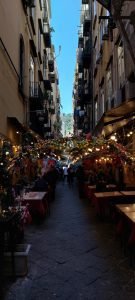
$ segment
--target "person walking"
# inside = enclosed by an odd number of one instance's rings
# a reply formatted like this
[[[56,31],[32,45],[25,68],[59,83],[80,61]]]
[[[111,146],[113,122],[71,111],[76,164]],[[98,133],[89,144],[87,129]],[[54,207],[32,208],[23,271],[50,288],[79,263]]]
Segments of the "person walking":
[[[63,167],[63,179],[65,183],[65,179],[67,182],[68,172],[68,166],[67,165]]]
[[[69,185],[71,186],[73,183],[73,170],[71,166],[71,164],[68,168],[67,172],[68,172],[67,180]]]

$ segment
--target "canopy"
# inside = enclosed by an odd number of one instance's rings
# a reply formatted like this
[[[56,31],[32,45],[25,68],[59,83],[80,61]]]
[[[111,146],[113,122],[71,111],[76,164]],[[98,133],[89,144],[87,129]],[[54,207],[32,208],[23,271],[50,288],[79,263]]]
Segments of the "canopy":
[[[126,101],[119,106],[112,109],[104,113],[94,130],[93,134],[97,136],[101,134],[102,134],[105,136],[106,136],[114,132],[119,128],[125,125],[130,121],[131,121],[132,116],[134,119],[135,113],[135,98],[133,98]]]

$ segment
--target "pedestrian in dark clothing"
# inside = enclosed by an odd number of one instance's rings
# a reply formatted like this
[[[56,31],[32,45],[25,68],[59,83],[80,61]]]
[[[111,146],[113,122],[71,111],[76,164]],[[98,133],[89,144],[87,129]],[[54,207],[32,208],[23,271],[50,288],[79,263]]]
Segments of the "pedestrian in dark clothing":
[[[67,172],[68,172],[67,181],[68,179],[68,184],[71,185],[73,184],[73,170],[71,166],[69,166]]]
[[[45,177],[45,175],[43,175],[43,176],[37,179],[33,188],[33,191],[42,191],[40,192],[48,191],[48,185],[47,181]]]
[[[45,178],[48,183],[50,187],[51,192],[50,190],[51,201],[52,200],[56,199],[55,198],[55,192],[56,184],[58,176],[58,172],[55,167],[55,166],[52,165],[52,167],[51,165],[49,171],[45,174]]]

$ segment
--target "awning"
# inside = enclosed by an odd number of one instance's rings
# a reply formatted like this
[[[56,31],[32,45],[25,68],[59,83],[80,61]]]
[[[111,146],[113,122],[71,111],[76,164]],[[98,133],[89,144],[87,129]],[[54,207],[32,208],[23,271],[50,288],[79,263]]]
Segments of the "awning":
[[[134,119],[135,113],[135,98],[133,98],[123,103],[119,106],[114,108],[109,111],[105,112],[99,121],[94,130],[93,134],[97,136],[100,135],[108,136],[109,135],[117,130],[117,129],[122,127],[129,123],[131,120],[132,116]]]
[[[20,123],[16,117],[7,117],[8,124],[12,126],[17,130],[22,133],[25,133],[27,131],[25,127]]]

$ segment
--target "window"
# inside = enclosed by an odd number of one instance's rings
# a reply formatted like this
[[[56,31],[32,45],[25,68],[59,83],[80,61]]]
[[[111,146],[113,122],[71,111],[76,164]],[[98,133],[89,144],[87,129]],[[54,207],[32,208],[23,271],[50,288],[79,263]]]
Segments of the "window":
[[[34,81],[35,75],[34,77],[35,73],[35,68],[34,61],[32,55],[30,55],[30,66],[29,71],[30,85],[30,96],[34,96]]]
[[[117,49],[118,57],[118,74],[119,88],[121,88],[121,85],[122,87],[125,80],[125,72],[124,57],[124,51],[123,44],[124,43],[120,42]]]
[[[42,10],[43,6],[43,0],[39,0],[40,10]]]
[[[102,41],[103,35],[108,34],[108,19],[101,19],[100,24],[100,44],[102,44]],[[104,15],[104,16],[109,18],[109,13],[106,9]]]
[[[47,56],[48,55],[44,54],[43,61],[43,75],[44,81],[47,77]]]
[[[111,62],[108,67],[106,75],[106,97],[107,101],[106,106],[106,110],[110,108],[111,106],[111,101],[113,93],[113,63]]]
[[[24,65],[25,55],[24,42],[22,34],[20,37],[20,54],[19,69],[20,67],[19,73],[20,75],[19,86],[22,92],[24,89]]]
[[[98,118],[98,98],[96,96],[95,103],[95,126],[97,124]]]
[[[41,33],[39,25],[38,28],[38,52],[41,52]]]
[[[36,15],[35,4],[35,0],[32,2],[34,2],[34,6],[33,6],[29,8],[30,14],[30,19],[31,25],[33,32],[33,34],[36,34],[35,27],[35,21]]]
[[[97,2],[98,1],[94,0],[94,16],[96,16],[97,12]]]
[[[105,107],[104,98],[104,88],[103,86],[100,90],[100,105],[99,118],[102,116],[105,111]]]

